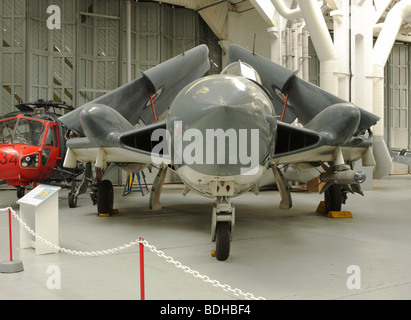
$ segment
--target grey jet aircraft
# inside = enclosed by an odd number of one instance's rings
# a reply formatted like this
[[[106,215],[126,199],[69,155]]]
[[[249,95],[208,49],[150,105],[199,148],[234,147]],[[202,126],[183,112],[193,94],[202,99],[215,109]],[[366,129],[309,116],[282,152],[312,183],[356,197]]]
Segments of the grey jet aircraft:
[[[61,120],[77,137],[67,141],[67,151],[64,167],[75,167],[77,160],[86,163],[93,162],[97,168],[106,168],[108,163],[113,163],[125,170],[136,172],[150,165],[158,166],[159,172],[153,184],[150,199],[150,208],[155,209],[162,208],[159,199],[166,171],[171,170],[177,173],[185,185],[184,195],[190,190],[214,200],[211,235],[216,247],[215,254],[217,259],[223,261],[229,257],[231,239],[235,222],[235,207],[230,199],[250,191],[258,193],[258,180],[268,172],[272,172],[281,195],[280,209],[290,209],[292,205],[290,189],[281,169],[282,166],[290,166],[299,170],[318,170],[319,177],[325,184],[322,190],[328,210],[341,211],[341,204],[345,202],[347,193],[362,193],[360,185],[366,178],[363,172],[353,170],[353,162],[362,160],[362,166],[376,166],[372,151],[372,136],[371,127],[377,123],[378,117],[299,78],[292,72],[239,46],[230,46],[227,66],[220,74],[204,76],[210,67],[207,46],[201,45],[144,72],[141,77],[63,116]],[[113,188],[110,181],[103,180],[99,182],[98,199],[98,212],[111,213],[113,206]],[[156,115],[168,110],[168,117],[163,121],[157,122]],[[135,127],[140,120],[147,125],[141,127]]]

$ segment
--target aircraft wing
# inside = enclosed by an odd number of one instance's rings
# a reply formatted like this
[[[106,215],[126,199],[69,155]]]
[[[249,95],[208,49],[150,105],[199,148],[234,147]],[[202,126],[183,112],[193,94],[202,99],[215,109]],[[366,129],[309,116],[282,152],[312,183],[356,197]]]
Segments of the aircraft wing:
[[[322,111],[332,105],[347,102],[333,95],[322,89],[298,77],[291,71],[263,57],[257,55],[248,50],[236,45],[232,45],[229,49],[228,58],[228,64],[239,60],[249,64],[257,71],[261,78],[263,86],[270,92],[273,104],[277,115],[282,115],[287,95],[288,95],[287,105],[285,110],[283,122],[291,123],[298,117],[299,122],[304,125],[308,123],[318,115]],[[362,134],[369,128],[377,123],[379,118],[373,114],[358,107],[360,111],[361,115],[360,123],[354,135]]]
[[[208,57],[209,48],[205,45],[200,45],[182,54],[164,62],[144,72],[141,77],[106,94],[59,118],[65,126],[80,136],[84,137],[85,133],[80,122],[80,113],[86,107],[92,105],[105,105],[111,107],[122,115],[132,126],[136,125],[140,119],[146,124],[150,124],[155,122],[151,105],[152,100],[155,108],[155,113],[159,116],[166,111],[173,100],[180,90],[188,84],[204,75],[210,68],[210,63]]]
[[[284,107],[287,91],[287,84],[294,76],[293,72],[274,63],[265,58],[254,54],[248,50],[236,45],[231,45],[229,49],[227,65],[236,61],[241,61],[251,65],[258,73],[261,78],[262,84],[269,93],[277,115],[281,115]],[[288,105],[284,114],[284,122],[291,123],[298,117],[293,105],[288,102]]]
[[[64,163],[64,167],[74,167],[76,161],[88,162],[95,161],[97,167],[105,167],[107,162],[114,162],[120,164],[149,164],[153,162],[153,158],[145,149],[127,148],[120,139],[123,134],[141,135],[139,140],[150,144],[150,136],[145,135],[148,129],[165,127],[165,123],[153,124],[155,120],[152,108],[153,103],[155,112],[158,116],[168,109],[173,100],[183,87],[202,76],[209,70],[208,47],[203,44],[145,71],[141,77],[90,102],[62,117],[60,119],[65,126],[77,134],[80,137],[67,140],[68,151]],[[140,119],[149,126],[138,129],[134,127]]]
[[[63,167],[74,167],[77,161],[86,162],[95,162],[96,167],[105,168],[109,162],[117,163],[121,166],[124,165],[135,164],[142,165],[155,163],[160,164],[167,164],[170,162],[164,157],[158,157],[152,153],[153,146],[159,142],[152,141],[152,133],[157,129],[161,130],[166,128],[165,121],[138,128],[134,128],[119,112],[105,105],[89,104],[81,110],[79,116],[82,127],[87,137],[69,139],[66,144],[68,149]]]
[[[317,164],[331,162],[336,169],[350,162],[362,159],[364,166],[377,166],[372,151],[372,136],[365,133],[379,121],[379,117],[320,88],[298,77],[291,71],[263,57],[257,55],[248,50],[233,44],[228,51],[228,64],[233,62],[240,61],[248,64],[256,70],[260,77],[263,87],[268,91],[277,115],[283,116],[283,120],[278,122],[276,145],[273,160],[275,164],[291,164],[302,169],[306,163]],[[290,124],[297,118],[302,127]]]

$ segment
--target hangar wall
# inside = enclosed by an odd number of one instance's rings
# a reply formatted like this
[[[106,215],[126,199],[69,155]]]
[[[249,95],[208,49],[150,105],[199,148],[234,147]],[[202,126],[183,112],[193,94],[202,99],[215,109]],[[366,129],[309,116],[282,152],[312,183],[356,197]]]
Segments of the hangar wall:
[[[127,81],[126,30],[126,1],[107,0],[0,0],[0,26],[2,27],[0,53],[0,80],[2,84],[0,91],[0,109],[1,115],[13,110],[16,103],[21,100],[52,99],[69,103],[78,106],[115,88]],[[226,49],[226,42],[219,41],[198,14],[191,10],[182,8],[143,2],[138,3],[132,2],[131,69],[131,78],[138,77],[138,70],[145,70],[181,52],[201,43],[209,44],[212,63],[212,73],[218,72],[224,64],[221,60],[221,48]],[[396,148],[410,148],[410,118],[409,105],[411,86],[409,67],[410,53],[408,45],[396,43],[385,69],[385,138],[389,147]],[[267,25],[256,10],[248,10],[242,13],[229,12],[227,20],[228,38],[227,43],[237,43],[252,50],[255,33],[257,35],[255,49],[257,53],[268,58],[272,57],[271,36],[267,30]],[[50,31],[45,24],[48,18],[47,7],[53,4],[61,7],[62,21],[62,28],[57,32]],[[310,57],[310,81],[319,84],[318,61],[311,46]],[[392,173],[409,173],[411,168],[403,165],[395,164]]]
[[[3,30],[0,34],[2,44],[0,48],[1,83],[0,98],[1,103],[0,110],[2,115],[14,109],[14,105],[19,101],[32,101],[40,98],[66,102],[77,107],[127,82],[126,27],[126,1],[112,0],[0,0],[0,25]],[[211,56],[214,62],[211,72],[216,74],[221,68],[221,57],[218,40],[197,13],[188,9],[152,3],[141,3],[131,2],[131,66],[131,79],[138,77],[138,70],[145,70],[201,43],[209,44]],[[61,10],[61,30],[51,30],[47,29],[47,9],[49,5],[57,5]]]
[[[397,31],[391,28],[393,20],[397,20],[395,25],[403,22],[399,11],[409,7],[409,1],[386,1],[377,4],[373,1],[360,1],[351,5],[343,0],[322,2],[321,10],[314,5],[317,1],[289,1],[275,0],[271,1],[276,10],[270,11],[257,1],[251,0],[257,8],[260,7],[261,21],[265,21],[272,38],[271,59],[294,71],[298,70],[300,76],[347,100],[351,101],[369,111],[377,113],[382,119],[374,129],[374,136],[376,140],[384,139],[389,148],[410,148],[410,113],[409,106],[411,86],[409,46],[410,38],[406,24],[400,32],[399,39],[407,43],[395,43],[388,61],[380,74],[376,75],[372,65],[381,55],[381,46],[373,45],[373,39],[387,40],[386,48],[392,49],[387,39],[393,39]],[[316,58],[314,46],[309,46],[309,54],[298,52],[301,42],[300,38],[304,38],[308,30],[313,43],[316,37],[316,49],[319,57],[325,50],[329,53],[323,62]],[[377,155],[383,164],[375,175],[379,176],[390,169],[390,167],[382,149]],[[391,170],[391,174],[403,174],[411,172],[409,166],[393,163]],[[388,37],[385,31],[385,37],[380,36],[384,27],[392,32]],[[304,67],[295,66],[298,59],[303,61]],[[392,13],[389,18],[383,14],[384,10]],[[316,14],[320,15],[314,20],[310,19]],[[302,50],[307,50],[306,42]],[[384,79],[385,89],[382,85],[382,79]],[[385,18],[390,21],[383,24]]]
[[[126,1],[109,0],[0,0],[0,36],[2,45],[0,47],[0,81],[2,85],[0,89],[0,116],[15,110],[14,105],[21,101],[34,101],[38,99],[62,101],[77,107],[106,93],[127,82],[127,14]],[[218,44],[218,40],[196,11],[164,4],[141,2],[131,2],[131,80],[139,76],[139,70],[146,70],[202,43],[209,45],[212,67],[209,73],[218,73],[221,69],[221,49]],[[61,11],[61,29],[50,30],[47,26],[47,20],[50,16],[46,10],[51,5],[57,5]],[[125,174],[119,169],[109,173],[109,179],[116,184],[122,184],[125,180]],[[146,174],[148,182],[154,179],[156,173]],[[174,181],[175,177],[169,173],[166,181]]]
[[[389,148],[401,149],[406,148],[411,149],[411,143],[410,139],[411,135],[410,120],[411,83],[410,65],[411,57],[411,52],[408,44],[397,42],[394,46],[385,68],[385,108],[384,112],[385,118],[385,135],[387,144]],[[406,174],[411,173],[411,167],[403,164],[393,163],[392,174]]]
[[[0,8],[0,25],[2,28],[0,35],[2,44],[0,48],[0,60],[1,66],[0,79],[2,86],[0,91],[1,113],[2,115],[7,112],[13,110],[13,104],[17,101],[25,98],[26,80],[24,76],[26,68],[25,67],[26,63],[25,59],[26,37],[25,0],[7,1],[2,0]]]
[[[230,43],[234,43],[252,51],[254,42],[254,35],[256,35],[255,44],[255,52],[260,55],[269,58],[271,57],[270,35],[267,32],[267,25],[260,17],[256,10],[251,10],[242,13],[230,12],[228,13],[227,22],[227,31]]]

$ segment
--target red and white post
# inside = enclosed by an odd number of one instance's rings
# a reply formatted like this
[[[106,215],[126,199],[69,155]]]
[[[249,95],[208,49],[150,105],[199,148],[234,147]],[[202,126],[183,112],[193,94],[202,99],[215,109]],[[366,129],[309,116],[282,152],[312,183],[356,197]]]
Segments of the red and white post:
[[[0,272],[3,273],[11,273],[20,272],[24,270],[22,262],[19,260],[13,260],[13,255],[12,234],[12,218],[11,209],[9,205],[8,209],[9,231],[9,261],[5,261],[0,263]]]
[[[145,292],[144,273],[144,246],[143,242],[144,240],[145,239],[141,238],[139,240],[139,244],[140,262],[140,290],[141,300],[145,300]]]

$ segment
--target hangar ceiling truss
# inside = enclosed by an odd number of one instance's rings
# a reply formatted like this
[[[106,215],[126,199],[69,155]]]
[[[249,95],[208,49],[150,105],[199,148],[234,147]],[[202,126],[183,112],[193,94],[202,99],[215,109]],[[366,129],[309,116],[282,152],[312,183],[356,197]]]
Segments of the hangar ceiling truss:
[[[196,0],[168,0],[160,2],[183,7],[197,11],[217,37],[221,40],[227,40],[227,16],[229,12],[235,12],[240,13],[245,11],[254,9],[253,5],[251,4],[249,0]]]
[[[194,10],[198,12],[220,40],[227,40],[227,16],[229,12],[235,12],[239,13],[255,9],[261,14],[261,8],[258,8],[258,1],[252,0],[166,0],[161,2],[183,7]],[[383,22],[390,9],[401,0],[372,0],[377,13],[380,9],[382,13],[378,22]],[[327,22],[331,23],[332,19],[329,14],[333,11],[339,10],[339,0],[323,0],[323,11]],[[407,37],[411,35],[411,23],[405,23],[401,29],[400,34]],[[359,4],[365,0],[356,2]],[[266,19],[263,13],[263,19]]]

